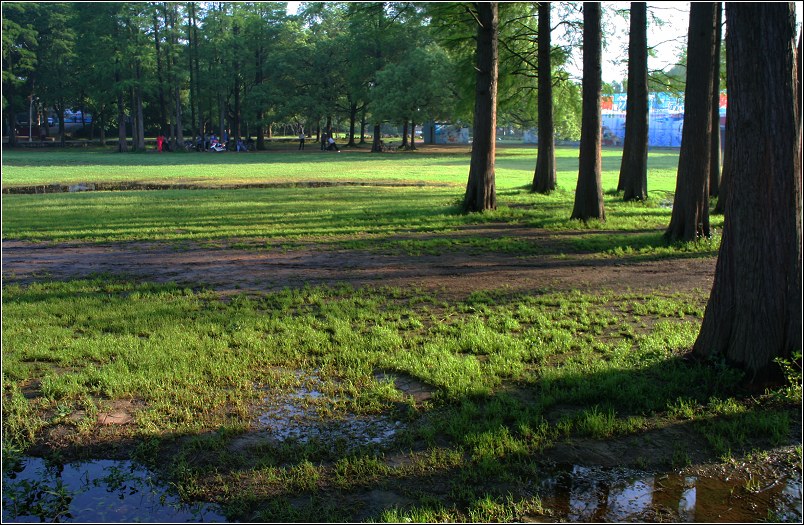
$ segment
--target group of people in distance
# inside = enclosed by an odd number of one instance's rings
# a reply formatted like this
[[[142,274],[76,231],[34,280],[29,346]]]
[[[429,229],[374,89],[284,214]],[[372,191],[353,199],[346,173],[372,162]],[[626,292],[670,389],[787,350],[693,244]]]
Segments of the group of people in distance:
[[[322,132],[321,141],[321,150],[334,150],[339,152],[341,151],[335,140],[332,136]],[[301,131],[298,136],[299,144],[298,150],[305,150],[305,139],[306,137],[304,131]]]
[[[228,151],[245,152],[254,150],[254,140],[250,137],[245,141],[241,138],[229,138],[225,133],[223,140],[220,140],[215,133],[209,134],[205,133],[203,136],[197,135],[194,142],[185,140],[185,147],[188,151],[194,149],[197,151]],[[321,150],[336,151],[341,151],[333,136],[323,132],[321,139]],[[156,148],[159,153],[165,150],[170,150],[170,142],[161,132],[156,139]],[[305,150],[305,134],[302,130],[298,135],[299,145],[298,150]]]

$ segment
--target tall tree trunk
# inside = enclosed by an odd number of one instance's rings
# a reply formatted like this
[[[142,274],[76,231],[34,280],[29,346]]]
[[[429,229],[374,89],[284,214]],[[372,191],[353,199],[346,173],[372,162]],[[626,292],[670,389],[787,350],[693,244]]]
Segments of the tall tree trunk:
[[[556,189],[557,179],[556,175],[553,110],[551,50],[551,36],[550,13],[551,6],[549,2],[540,2],[538,6],[538,49],[537,53],[538,69],[538,138],[537,161],[531,191],[544,194],[549,193]]]
[[[197,126],[196,109],[197,97],[195,72],[193,66],[193,57],[192,53],[193,43],[193,35],[192,28],[194,24],[194,3],[190,2],[188,6],[187,31],[188,49],[187,55],[188,63],[188,68],[190,77],[189,88],[191,120],[190,129],[193,139],[195,145],[195,138],[199,136],[199,130]]]
[[[142,88],[138,85],[136,89],[136,101],[137,123],[137,132],[136,136],[137,150],[144,152],[146,150],[145,145],[144,119],[143,110],[143,105]],[[140,64],[137,65],[138,75],[138,81],[140,74]]]
[[[408,121],[406,117],[404,120],[402,138],[402,143],[399,148],[408,149]]]
[[[473,140],[469,175],[463,205],[464,212],[479,212],[496,209],[495,157],[496,153],[496,124],[498,76],[498,4],[494,2],[477,2],[472,4],[477,12],[476,77]]]
[[[101,113],[98,120],[99,134],[99,144],[102,146],[106,146],[106,128],[107,122],[106,118],[103,113]]]
[[[163,69],[162,56],[159,32],[159,24],[158,15],[155,10],[153,15],[154,35],[157,72],[158,95],[159,105],[160,127],[160,133],[165,133],[167,129],[167,113],[164,89]],[[166,14],[166,6],[164,2],[160,5],[164,17]]]
[[[364,108],[361,114],[360,135],[360,140],[359,144],[364,144],[366,143],[365,136],[365,130],[367,125],[366,118],[366,112]],[[365,104],[364,107],[365,108]]]
[[[645,2],[632,2],[630,9],[629,59],[625,135],[618,190],[624,190],[623,200],[627,201],[636,200],[646,200],[647,194],[648,128],[649,124],[647,46],[647,11]]]
[[[417,149],[415,143],[415,132],[416,126],[415,121],[411,120],[410,125],[410,150],[415,150]]]
[[[7,97],[8,102],[7,111],[5,111],[5,124],[7,129],[8,141],[8,145],[11,149],[17,146],[17,137],[15,109],[13,102],[13,91],[8,89],[8,85],[4,86],[5,94]]]
[[[382,138],[381,137],[381,123],[375,123],[373,132],[373,136],[371,152],[382,152],[381,142]]]
[[[120,80],[119,61],[116,62],[115,77],[115,81],[118,92],[117,95],[117,104],[118,114],[117,118],[118,130],[118,152],[128,152],[126,129],[125,114],[123,91],[120,86]],[[63,121],[63,110],[60,114],[60,121]]]
[[[670,223],[665,234],[666,239],[672,242],[690,242],[702,237],[710,237],[708,197],[712,128],[711,113],[715,34],[716,2],[692,2],[690,10],[688,45],[688,63],[685,93],[685,109],[675,195]]]
[[[265,137],[263,120],[264,118],[264,111],[261,109],[259,109],[256,116],[258,124],[257,125],[257,142],[256,146],[258,150],[265,150]]]
[[[219,121],[219,140],[223,142],[226,128],[226,124],[225,120],[226,116],[226,110],[225,106],[224,97],[219,94],[218,97]]]
[[[799,101],[802,101],[802,95],[804,92],[802,88],[803,83],[801,78],[802,72],[802,38],[804,38],[804,32],[799,32],[799,39],[797,49],[797,69],[798,73],[796,76],[796,93]],[[803,109],[800,104],[797,108],[798,112],[796,117],[800,128],[802,124],[802,113]]]
[[[234,103],[231,132],[236,140],[242,136],[241,131],[241,89],[242,85],[241,76],[241,66],[239,53],[239,49],[235,46],[234,53],[234,76],[233,81]],[[239,43],[239,26],[236,22],[233,28],[234,40]]]
[[[602,190],[601,173],[602,120],[601,115],[602,65],[601,61],[602,47],[601,12],[600,3],[588,2],[583,4],[583,61],[581,138],[579,156],[579,172],[576,190],[574,207],[571,218],[586,221],[593,219],[605,220],[605,214]]]
[[[721,151],[720,128],[720,113],[719,109],[720,99],[720,69],[722,10],[722,4],[716,1],[716,16],[715,43],[713,71],[712,100],[712,137],[710,146],[711,150],[709,176],[709,197],[718,197],[721,175]]]
[[[175,152],[183,149],[184,138],[183,133],[182,110],[179,85],[179,76],[176,72],[177,68],[177,61],[175,56],[172,52],[168,58],[170,71],[170,84],[172,88],[173,103],[174,109],[173,115],[174,125],[173,146],[172,150]],[[176,28],[178,21],[178,9],[177,4],[173,3],[170,7],[169,25],[170,29],[169,36],[169,41],[173,50],[178,49],[178,32]]]
[[[175,109],[175,118],[176,140],[176,146],[173,150],[178,152],[179,148],[183,148],[184,141],[182,115],[182,108],[179,88],[178,83],[174,85]]]
[[[66,108],[66,105],[63,97],[59,97],[56,108],[59,116],[59,141],[62,146],[66,145],[65,144],[66,136],[66,129],[64,117],[64,113]]]
[[[718,214],[725,215],[725,207],[731,174],[732,158],[731,142],[730,137],[735,131],[732,126],[729,116],[729,111],[727,106],[725,129],[723,144],[723,158],[718,190],[718,199],[713,210],[713,214]],[[729,76],[729,70],[728,65],[731,60],[730,54],[731,52],[729,46],[726,46],[727,85],[731,84],[732,80]],[[727,33],[729,29],[727,23],[726,29]]]
[[[196,83],[196,95],[198,99],[197,103],[198,107],[198,129],[200,136],[206,132],[203,118],[203,112],[201,108],[201,98],[199,82],[200,82],[200,71],[198,47],[198,37],[197,24],[194,23],[192,30],[194,37],[191,46],[191,53],[193,58]],[[195,10],[195,3],[192,1],[193,14],[194,22],[198,22]]]
[[[705,358],[722,358],[747,370],[756,382],[780,377],[779,368],[773,361],[776,357],[788,359],[802,348],[802,193],[801,132],[797,88],[798,76],[795,46],[795,3],[750,3],[726,2],[727,31],[726,44],[730,55],[727,64],[729,92],[729,121],[733,121],[733,170],[726,205],[726,217],[713,286],[699,335],[694,345],[693,354]]]
[[[16,108],[14,103],[14,99],[16,90],[14,84],[11,82],[3,82],[2,86],[7,103],[6,109],[3,113],[8,139],[8,147],[13,148],[17,146],[17,133]],[[12,65],[8,64],[9,70],[13,69]]]
[[[355,131],[357,115],[357,104],[353,102],[350,104],[349,125],[349,138],[347,146],[352,147],[356,147],[355,138]]]
[[[262,46],[258,46],[255,50],[255,75],[254,84],[256,88],[262,85],[264,78],[264,50]],[[257,110],[256,114],[257,132],[257,142],[256,146],[258,150],[265,150],[264,131],[264,126],[263,122],[264,116],[264,109],[260,106]]]
[[[264,51],[262,46],[258,46],[254,53],[254,86],[256,87],[261,86],[264,78],[263,69],[263,53]],[[261,106],[257,111],[257,149],[261,151],[265,149],[265,143],[263,118],[265,118],[265,111]]]
[[[713,214],[725,214],[725,205],[730,185],[732,158],[731,141],[730,136],[735,132],[730,126],[730,121],[727,109],[726,123],[724,141],[724,149],[721,176],[719,183],[718,199],[713,210]]]

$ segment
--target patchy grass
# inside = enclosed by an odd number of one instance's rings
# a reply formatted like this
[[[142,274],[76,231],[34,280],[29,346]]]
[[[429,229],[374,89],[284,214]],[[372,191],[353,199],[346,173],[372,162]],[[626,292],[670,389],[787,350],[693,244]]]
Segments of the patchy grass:
[[[506,296],[482,293],[452,304],[414,290],[331,287],[304,288],[222,301],[210,292],[100,278],[92,280],[5,287],[3,297],[4,446],[25,450],[51,429],[64,428],[67,444],[90,444],[99,432],[92,417],[116,401],[136,399],[135,424],[116,429],[115,441],[138,440],[137,457],[166,471],[185,497],[210,499],[223,503],[232,519],[307,519],[319,511],[329,520],[348,519],[327,493],[367,490],[379,483],[403,488],[409,479],[445,475],[446,496],[429,504],[426,494],[408,496],[417,510],[388,510],[378,519],[445,520],[510,520],[539,505],[537,500],[512,499],[500,487],[511,487],[518,474],[532,468],[531,457],[570,437],[608,439],[691,419],[721,457],[750,446],[758,434],[779,445],[789,439],[789,409],[739,394],[739,372],[684,362],[681,357],[697,335],[705,297],[565,294]],[[304,374],[315,374],[323,399],[316,417],[325,420],[385,414],[405,423],[391,441],[340,451],[318,441],[262,442],[241,451],[231,443],[253,431],[255,411],[266,388],[281,397],[305,385]],[[413,378],[433,390],[434,396],[421,404],[376,375],[377,370]],[[413,453],[399,466],[391,466],[382,458],[395,451]],[[310,506],[280,502],[294,494],[311,494]],[[554,410],[575,407],[574,415],[553,420]],[[633,329],[630,337],[616,337],[627,325]],[[172,436],[193,436],[177,443]],[[675,451],[677,462],[686,450]]]

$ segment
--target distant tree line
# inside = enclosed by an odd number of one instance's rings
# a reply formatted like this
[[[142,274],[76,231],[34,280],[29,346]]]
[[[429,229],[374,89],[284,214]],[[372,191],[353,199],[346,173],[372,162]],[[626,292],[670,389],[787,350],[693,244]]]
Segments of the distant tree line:
[[[105,142],[116,129],[119,151],[143,150],[145,135],[164,134],[173,146],[205,132],[256,137],[258,149],[278,128],[317,135],[340,123],[351,146],[364,141],[368,130],[377,141],[380,123],[390,123],[405,128],[403,146],[410,148],[415,127],[430,119],[471,123],[473,116],[474,19],[464,4],[407,2],[304,2],[296,15],[287,15],[285,2],[112,2],[70,3],[3,2],[3,85],[4,131],[13,147],[18,114],[27,113],[32,100],[58,116],[58,140],[65,140],[64,110],[75,109],[92,115],[88,135]],[[536,4],[511,3],[500,8],[501,70],[500,123],[521,127],[537,127],[535,94],[538,90]],[[580,126],[580,91],[563,70],[571,48],[552,47],[556,104],[556,133],[563,138],[577,138]],[[579,23],[577,8],[569,3],[561,8],[569,26]]]

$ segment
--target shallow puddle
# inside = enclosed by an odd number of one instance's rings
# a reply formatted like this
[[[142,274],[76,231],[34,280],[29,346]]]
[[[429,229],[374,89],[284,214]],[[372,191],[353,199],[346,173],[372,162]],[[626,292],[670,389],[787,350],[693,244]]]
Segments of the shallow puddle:
[[[671,474],[653,474],[627,469],[607,469],[596,467],[573,466],[570,470],[558,474],[543,482],[541,488],[543,506],[552,510],[555,518],[577,522],[672,521],[681,522],[754,522],[759,521],[802,522],[802,486],[800,473],[782,480],[753,479],[749,482],[733,479],[728,481],[712,478]]]
[[[324,418],[317,409],[326,399],[325,394],[316,388],[323,384],[318,376],[304,376],[300,373],[296,373],[297,377],[304,379],[305,385],[297,388],[290,393],[274,394],[264,398],[256,420],[256,430],[233,440],[231,447],[235,451],[269,442],[281,443],[290,442],[301,444],[318,441],[322,446],[328,446],[331,452],[345,453],[361,446],[374,445],[384,446],[390,444],[396,435],[402,428],[402,423],[387,415],[366,415],[344,414],[340,417],[334,418],[330,415]]]
[[[2,523],[18,522],[227,522],[225,518],[214,505],[207,504],[185,505],[148,470],[129,461],[97,460],[60,465],[48,464],[41,458],[24,457],[11,468],[4,464],[2,495]]]

